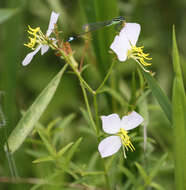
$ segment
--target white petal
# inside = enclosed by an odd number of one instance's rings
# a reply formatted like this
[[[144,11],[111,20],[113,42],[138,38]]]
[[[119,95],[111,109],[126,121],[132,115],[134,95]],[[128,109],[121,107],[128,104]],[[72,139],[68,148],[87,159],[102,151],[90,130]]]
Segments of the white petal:
[[[102,123],[102,127],[104,131],[105,132],[109,134],[114,134],[118,132],[121,126],[121,120],[117,114],[110,114],[112,115],[105,116],[101,116]]]
[[[127,59],[127,55],[128,51],[129,50],[131,49],[131,45],[135,45],[138,39],[140,32],[140,25],[135,23],[125,23],[125,25],[120,32],[118,36],[117,34],[113,42],[110,47],[116,54],[119,60],[121,61],[125,61]]]
[[[32,52],[27,54],[23,61],[22,62],[23,67],[24,66],[28,65],[31,61],[35,54],[37,54],[40,49],[41,49],[41,45],[39,46]]]
[[[102,158],[110,156],[114,154],[120,149],[121,145],[121,141],[120,137],[116,136],[111,136],[107,137],[100,142],[98,146],[98,149],[100,153]]]
[[[117,35],[114,40],[110,47],[116,54],[120,62],[121,61],[125,61],[127,58],[127,53],[130,48],[131,50],[131,46],[127,38],[126,39],[126,35]]]
[[[49,46],[47,45],[42,45],[41,50],[41,55],[45,54],[49,49]]]
[[[133,46],[136,45],[140,32],[141,28],[139,24],[135,23],[126,23],[125,25],[120,32],[120,35],[126,35],[127,38]]]
[[[136,112],[134,111],[128,115],[123,117],[121,122],[122,124],[122,128],[126,130],[130,130],[137,127],[139,125],[144,121],[143,117],[139,114]]]
[[[57,22],[59,15],[58,13],[52,12],[51,15],[49,24],[48,29],[46,33],[46,36],[50,36],[50,35],[52,32],[54,28],[54,26]]]

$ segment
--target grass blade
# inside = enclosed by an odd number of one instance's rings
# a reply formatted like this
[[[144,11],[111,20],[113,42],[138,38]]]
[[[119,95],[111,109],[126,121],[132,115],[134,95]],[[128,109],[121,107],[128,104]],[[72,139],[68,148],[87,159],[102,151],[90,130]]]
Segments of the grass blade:
[[[175,77],[174,75],[173,90],[173,95],[172,99],[173,107],[173,121],[174,149],[175,169],[175,185],[177,190],[185,190],[186,188],[186,182],[185,184],[186,178],[186,148],[185,150],[186,144],[186,129],[185,131],[186,123],[185,115],[186,105],[186,100],[184,87],[183,83],[181,67],[180,66],[179,55],[176,41],[175,30],[173,26],[173,45],[172,50],[173,62],[173,66]]]
[[[150,88],[154,97],[155,97],[165,114],[170,122],[172,122],[172,108],[171,103],[169,99],[165,94],[156,81],[150,74],[145,72],[145,71],[142,70],[144,76],[147,81]]]

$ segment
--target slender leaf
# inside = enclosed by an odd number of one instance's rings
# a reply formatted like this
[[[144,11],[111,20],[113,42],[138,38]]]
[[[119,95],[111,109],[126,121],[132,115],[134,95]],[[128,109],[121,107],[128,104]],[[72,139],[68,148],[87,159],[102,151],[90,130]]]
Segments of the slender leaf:
[[[150,184],[153,179],[155,177],[162,166],[163,163],[167,157],[167,154],[166,154],[162,156],[156,164],[149,175],[149,178]]]
[[[77,149],[80,144],[82,140],[82,137],[80,137],[73,145],[71,149],[70,150],[67,155],[66,160],[67,166],[69,164],[74,154],[77,150]]]
[[[56,152],[55,147],[51,146],[53,145],[51,144],[46,136],[45,131],[42,129],[37,129],[38,132],[40,137],[41,137],[42,140],[46,148],[51,155],[51,156],[55,157],[56,156]]]
[[[95,166],[97,161],[98,161],[99,156],[97,152],[96,151],[93,155],[93,157],[92,155],[87,166],[87,170],[89,171],[94,169]]]
[[[75,116],[75,114],[73,113],[67,116],[62,120],[61,124],[59,124],[59,126],[60,130],[65,128],[67,126],[74,120]]]
[[[5,9],[0,9],[0,24],[1,24],[13,16],[18,12],[18,9],[13,8],[15,9],[7,9],[3,8]]]
[[[175,77],[174,75],[173,90],[173,95],[172,99],[173,107],[173,121],[174,149],[175,169],[175,181],[176,189],[179,190],[185,190],[186,188],[186,148],[185,150],[186,144],[186,120],[185,116],[186,104],[186,100],[184,88],[183,83],[182,74],[180,65],[179,56],[176,40],[175,31],[173,26],[173,47],[172,51],[173,55],[173,65],[174,71]]]
[[[67,66],[66,64],[62,69],[52,80],[47,86],[40,94],[33,103],[25,114],[21,119],[17,125],[8,138],[8,144],[10,152],[13,153],[21,146],[25,139],[30,133],[33,129],[35,125],[47,107],[52,98],[53,97],[58,86],[61,78]]]
[[[150,184],[150,186],[157,190],[167,190],[160,185],[160,184],[154,182]]]
[[[71,122],[72,122],[75,117],[75,113],[74,115],[73,113],[69,115],[62,119],[61,120],[61,121],[55,129],[53,130],[54,134],[53,138],[52,139],[52,144],[57,145],[58,142],[61,138],[62,133],[65,128],[65,127],[69,126]]]
[[[147,174],[141,165],[136,162],[135,163],[135,164],[138,170],[141,175],[141,176],[146,184],[148,181],[148,175]]]
[[[64,147],[58,151],[57,156],[61,157],[73,144],[73,142],[72,142],[68,144]]]
[[[136,177],[135,176],[130,170],[123,166],[119,166],[119,168],[128,178],[129,179],[130,179],[133,184],[136,184]]]
[[[172,108],[171,103],[169,99],[162,90],[156,81],[150,74],[145,72],[145,71],[142,70],[144,76],[147,81],[150,88],[154,97],[155,97],[162,109],[167,117],[167,118],[171,123],[172,121]]]
[[[44,157],[34,160],[33,163],[38,163],[45,162],[52,161],[54,158],[50,156],[46,156],[48,157]]]

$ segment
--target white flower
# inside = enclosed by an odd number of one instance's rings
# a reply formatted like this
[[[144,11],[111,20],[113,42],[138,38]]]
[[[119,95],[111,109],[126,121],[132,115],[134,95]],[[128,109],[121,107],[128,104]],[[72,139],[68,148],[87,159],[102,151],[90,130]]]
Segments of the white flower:
[[[34,55],[38,53],[41,48],[41,55],[45,54],[48,51],[49,47],[46,42],[45,37],[49,37],[54,29],[54,27],[57,22],[59,15],[58,13],[52,12],[51,15],[49,24],[48,29],[45,36],[44,36],[39,27],[33,29],[29,26],[28,26],[29,28],[28,33],[34,36],[31,38],[30,36],[30,42],[28,44],[24,44],[25,46],[35,50],[30,53],[28,53],[25,58],[22,62],[22,65],[25,66],[29,64],[34,56]],[[38,43],[39,44],[37,48],[35,49],[34,49],[34,45]],[[49,38],[50,40],[54,40],[53,38]],[[39,33],[38,35],[36,34]]]
[[[101,116],[103,131],[109,134],[116,134],[108,137],[107,137],[100,142],[98,146],[98,149],[100,153],[102,158],[110,156],[114,154],[119,150],[122,145],[127,149],[125,150],[131,149],[131,151],[134,151],[135,149],[130,140],[130,138],[127,134],[127,131],[137,127],[139,125],[144,121],[143,117],[134,111],[129,114],[130,115],[124,116],[121,120],[117,114],[113,114],[106,116]]]
[[[151,58],[147,57],[150,55],[148,54],[143,53],[143,46],[141,47],[136,47],[136,43],[137,43],[141,28],[139,24],[135,23],[125,23],[118,36],[117,34],[116,36],[110,47],[116,54],[119,60],[119,61],[123,62],[124,61],[128,58],[132,58],[140,64],[141,67],[141,64],[145,66],[152,65],[149,63],[145,62],[145,58],[147,60],[151,60]]]

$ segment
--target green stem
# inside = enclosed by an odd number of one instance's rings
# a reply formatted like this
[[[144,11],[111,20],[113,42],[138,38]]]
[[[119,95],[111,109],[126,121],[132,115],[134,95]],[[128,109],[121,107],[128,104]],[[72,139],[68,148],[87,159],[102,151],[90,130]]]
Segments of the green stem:
[[[87,89],[91,94],[95,95],[96,93],[87,83],[82,77],[79,71],[71,65],[70,65],[73,70],[79,79],[80,81]]]
[[[81,84],[81,86],[82,90],[86,105],[88,113],[90,120],[91,123],[94,130],[96,134],[96,136],[98,136],[98,132],[95,122],[94,122],[90,107],[88,100],[87,94],[85,89],[84,86],[80,80]]]
[[[112,71],[113,66],[115,65],[116,61],[113,60],[111,65],[103,81],[100,85],[96,90],[96,91],[94,92],[99,93],[102,88],[109,77]]]
[[[97,98],[96,93],[93,97],[94,104],[95,116],[96,122],[96,126],[99,126],[99,118],[98,109]],[[99,133],[99,130],[98,131]]]
[[[104,159],[102,159],[102,161],[104,169],[104,175],[107,187],[108,190],[111,190],[111,187],[108,174],[107,171],[106,164]]]
[[[88,85],[88,84],[82,77],[80,72],[79,72],[77,68],[75,68],[73,62],[72,64],[72,59],[69,58],[69,56],[65,55],[65,53],[60,49],[54,45],[53,44],[54,49],[56,49],[62,54],[62,58],[66,59],[65,60],[70,66],[79,79],[82,84],[87,88],[90,93],[94,95],[95,94],[97,93]]]

